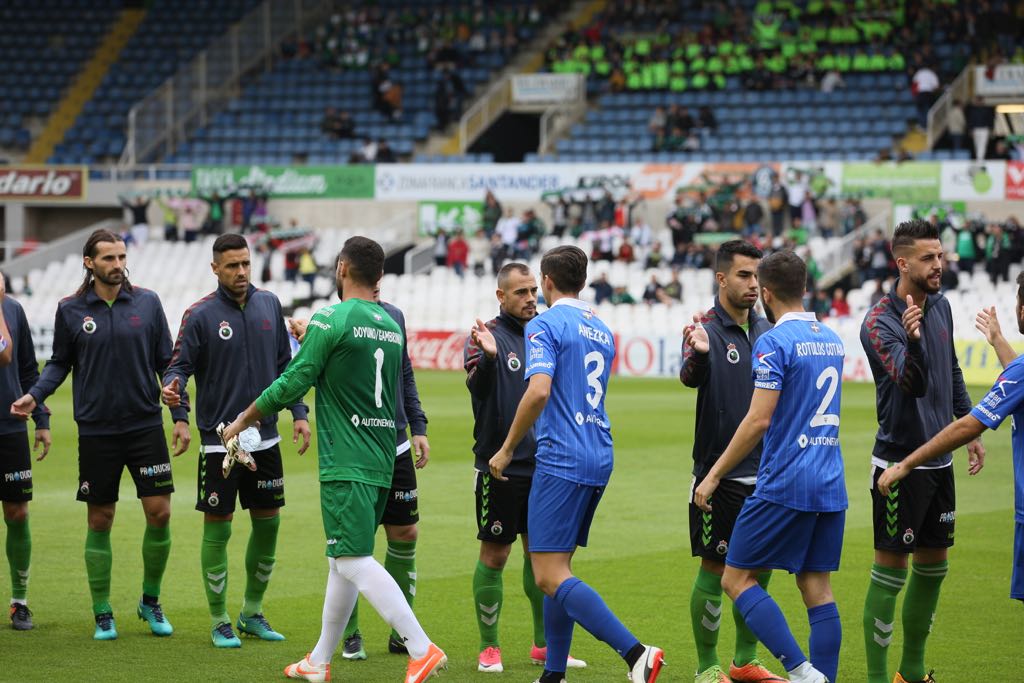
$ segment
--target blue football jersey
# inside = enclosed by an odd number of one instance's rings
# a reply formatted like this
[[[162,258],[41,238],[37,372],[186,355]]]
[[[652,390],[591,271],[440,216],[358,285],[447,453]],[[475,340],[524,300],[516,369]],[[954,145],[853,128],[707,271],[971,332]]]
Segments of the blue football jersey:
[[[1015,485],[1015,521],[1024,524],[1024,430],[1024,356],[1020,356],[1007,366],[986,395],[972,410],[970,414],[994,431],[1008,416],[1011,420],[1011,438]]]
[[[525,328],[527,355],[526,380],[537,373],[552,376],[551,392],[548,401],[535,426],[537,442],[536,471],[588,486],[605,486],[613,467],[613,451],[609,420],[605,410],[604,400],[615,350],[613,335],[587,303],[573,299],[560,299],[547,311],[531,320]]]
[[[780,392],[778,403],[763,442],[763,449],[754,495],[770,502],[801,511],[832,512],[846,509],[848,504],[839,439],[841,384],[845,351],[841,339],[829,328],[816,321],[814,313],[791,313],[783,316],[774,328],[760,337],[754,346],[752,360],[755,388]]]

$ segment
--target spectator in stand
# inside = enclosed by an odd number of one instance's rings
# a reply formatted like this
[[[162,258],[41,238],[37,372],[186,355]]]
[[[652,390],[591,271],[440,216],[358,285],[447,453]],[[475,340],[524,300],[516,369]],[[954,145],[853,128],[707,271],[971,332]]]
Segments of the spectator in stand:
[[[447,256],[446,263],[448,267],[453,269],[458,277],[462,278],[468,265],[469,247],[461,229],[457,229],[447,247]]]
[[[836,288],[833,293],[830,315],[835,318],[848,318],[851,313],[849,304],[846,299],[846,295],[844,290],[840,288]]]
[[[648,121],[648,130],[651,135],[655,136],[656,139],[664,135],[667,123],[667,118],[664,106],[659,105],[655,109]]]
[[[918,114],[918,119],[922,127],[927,126],[927,114],[939,93],[940,85],[940,80],[930,64],[925,63],[912,76],[911,88]]]
[[[881,230],[876,230],[873,235],[868,247],[870,251],[870,261],[871,279],[881,280],[885,278],[889,275],[889,248],[886,240]]]
[[[130,232],[132,240],[139,247],[143,247],[148,239],[150,227],[148,221],[148,211],[150,200],[144,196],[139,195],[131,203],[124,197],[120,198],[121,206],[129,210],[132,216]]]
[[[870,297],[869,302],[872,307],[876,305],[885,295],[889,288],[881,279],[875,281],[875,288]]]
[[[360,156],[363,162],[370,163],[374,162],[376,158],[378,150],[378,145],[370,138],[366,138],[360,151]]]
[[[638,214],[633,217],[632,224],[629,231],[628,236],[629,241],[637,248],[641,250],[646,250],[651,246],[653,236],[651,228],[641,215]]]
[[[501,269],[508,254],[507,247],[503,242],[499,232],[495,232],[490,239],[490,257],[492,268],[492,274],[496,275]]]
[[[711,132],[717,131],[717,120],[713,112],[709,106],[702,106],[699,111],[699,121],[700,127],[704,128]]]
[[[829,238],[836,236],[839,230],[840,216],[840,209],[837,200],[833,197],[829,197],[820,203],[820,210],[817,223],[819,232],[822,237]]]
[[[806,174],[802,172],[797,172],[793,181],[786,187],[790,221],[793,226],[797,219],[802,221],[803,217],[803,206],[805,201],[808,197],[809,189],[808,179]]]
[[[748,237],[762,231],[762,225],[764,218],[764,210],[760,202],[757,197],[753,197],[742,209],[742,214],[744,227],[743,232],[744,236]]]
[[[993,286],[997,286],[1000,280],[1009,281],[1009,268],[1011,243],[1008,235],[1006,235],[1001,224],[994,223],[989,226],[986,241],[986,269],[990,277]]]
[[[635,258],[635,252],[633,246],[627,238],[622,241],[619,247],[617,258],[618,261],[623,263],[630,264],[634,262]]]
[[[842,89],[846,87],[846,84],[839,71],[833,68],[827,71],[821,79],[820,88],[823,93],[831,93],[838,89]]]
[[[980,97],[976,97],[966,111],[965,115],[967,127],[971,132],[974,145],[975,159],[980,162],[986,158],[989,138],[995,119],[995,108],[984,104]]]
[[[995,138],[993,151],[990,156],[990,158],[998,160],[1011,160],[1012,155],[1005,138]]]
[[[165,241],[177,241],[179,238],[179,231],[177,213],[174,208],[165,203],[158,195],[155,200],[161,212],[164,226],[164,237]]]
[[[382,62],[375,69],[372,83],[374,90],[374,107],[384,116],[396,122],[400,121],[402,117],[402,85],[392,79],[388,62]]]
[[[318,271],[318,267],[311,250],[305,247],[302,251],[299,257],[299,273],[302,279],[309,284],[309,296],[312,300],[314,296],[314,289],[315,281]]]
[[[520,220],[515,215],[514,209],[508,207],[505,217],[497,223],[497,231],[503,244],[506,248],[506,255],[512,258],[518,238]]]
[[[486,190],[484,206],[482,217],[482,229],[489,240],[495,232],[498,224],[502,217],[502,207],[493,193],[489,190]]]
[[[656,274],[652,274],[650,281],[645,287],[642,297],[643,303],[652,304],[660,302],[659,293],[662,289]]]
[[[661,302],[667,304],[679,303],[682,299],[683,293],[683,287],[681,282],[678,268],[673,267],[670,282],[665,285],[659,292],[658,297]]]
[[[289,250],[284,253],[284,276],[286,281],[291,282],[295,282],[298,278],[300,262],[299,253],[297,250]]]
[[[397,158],[386,139],[380,139],[377,143],[377,149],[375,157],[375,163],[397,163]]]
[[[785,219],[788,196],[787,188],[781,184],[780,178],[775,173],[768,199],[769,211],[771,215],[772,236],[777,237],[781,236],[785,228]]]
[[[690,244],[681,244],[676,244],[674,252],[669,264],[674,270],[682,268],[686,265],[687,261],[689,248]]]
[[[355,131],[354,123],[350,115],[347,111],[339,111],[333,107],[329,107],[325,110],[325,114],[321,124],[321,131],[329,137],[336,140],[341,139],[350,139],[354,137]]]
[[[445,230],[441,228],[437,228],[435,235],[433,253],[436,266],[440,267],[447,266],[448,260],[448,238]]]
[[[830,315],[831,309],[831,303],[826,292],[824,290],[820,290],[815,293],[813,301],[813,311],[818,321],[823,321]]]
[[[605,191],[602,197],[596,206],[597,220],[602,226],[607,223],[609,225],[615,225],[616,204],[610,192]]]
[[[617,286],[614,290],[609,302],[615,305],[623,304],[632,305],[636,303],[636,302],[625,286]]]
[[[662,249],[662,243],[659,241],[655,241],[652,246],[651,250],[647,255],[644,265],[645,269],[654,269],[659,268],[664,264],[665,258]]]
[[[947,128],[949,133],[951,145],[954,152],[964,148],[967,124],[963,104],[959,99],[953,101],[947,116]]]
[[[177,213],[177,222],[184,234],[184,242],[189,243],[195,241],[199,233],[204,217],[206,204],[196,199],[190,198],[172,198],[167,203]],[[254,211],[254,221],[256,216]]]
[[[622,234],[622,230],[608,221],[602,221],[601,225],[595,236],[594,243],[595,250],[597,260],[613,261],[615,258],[615,244],[617,240]]]
[[[564,196],[560,193],[554,193],[547,196],[545,200],[550,206],[552,217],[552,234],[560,240],[563,236],[568,226],[570,205]]]
[[[540,241],[545,233],[545,226],[533,209],[527,209],[518,227],[515,258],[527,260],[538,252],[540,245]]]
[[[599,305],[611,298],[614,292],[612,287],[607,278],[607,274],[601,273],[597,279],[590,284],[590,288],[594,290],[595,300],[595,304]]]
[[[685,196],[678,192],[674,200],[673,207],[666,216],[666,224],[671,233],[673,246],[685,245],[691,242],[696,231],[692,214],[685,206]]]
[[[977,250],[975,236],[969,225],[957,232],[956,252],[958,257],[959,272],[973,274],[974,266],[977,256]]]

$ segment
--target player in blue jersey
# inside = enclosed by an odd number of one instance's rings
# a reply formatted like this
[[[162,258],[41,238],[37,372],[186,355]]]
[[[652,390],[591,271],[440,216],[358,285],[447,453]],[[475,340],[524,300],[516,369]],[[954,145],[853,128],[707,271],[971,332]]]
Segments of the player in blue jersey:
[[[830,586],[830,573],[839,568],[847,500],[839,438],[841,381],[845,352],[841,339],[802,308],[807,269],[803,261],[792,252],[784,251],[765,257],[758,269],[761,297],[769,320],[776,326],[756,341],[753,351],[754,390],[749,410],[723,453],[693,495],[695,504],[710,512],[713,494],[721,481],[763,439],[763,449],[754,492],[744,503],[734,528],[721,584],[752,630],[786,669],[792,683],[824,683],[836,680],[841,640],[841,624]],[[811,628],[810,660],[802,653],[778,605],[758,583],[759,574],[768,569],[784,569],[794,574],[808,611]]]
[[[1017,356],[1003,335],[993,307],[978,313],[976,325],[993,347],[1004,370],[986,395],[968,414],[951,424],[900,462],[885,470],[880,476],[877,485],[881,494],[887,496],[896,484],[920,465],[942,454],[949,453],[978,438],[987,429],[997,429],[1008,416],[1011,420],[1012,438],[1012,453],[1015,477],[1015,525],[1014,558],[1010,594],[1011,598],[1024,601],[1024,355]],[[1017,277],[1018,290],[1015,310],[1019,332],[1024,333],[1024,273]]]
[[[663,652],[659,648],[643,645],[608,608],[598,593],[571,573],[571,560],[577,546],[586,546],[592,518],[611,474],[613,457],[612,440],[604,399],[615,349],[611,331],[578,296],[586,282],[588,259],[582,250],[571,246],[559,246],[546,253],[541,261],[542,291],[551,309],[531,320],[525,328],[528,384],[502,448],[488,461],[492,476],[502,481],[516,447],[534,424],[537,443],[535,472],[529,497],[528,528],[533,569],[538,587],[545,593],[544,608],[545,636],[548,646],[545,670],[537,683],[559,683],[564,680],[573,628],[576,623],[613,648],[628,664],[632,683],[653,683],[663,667]]]

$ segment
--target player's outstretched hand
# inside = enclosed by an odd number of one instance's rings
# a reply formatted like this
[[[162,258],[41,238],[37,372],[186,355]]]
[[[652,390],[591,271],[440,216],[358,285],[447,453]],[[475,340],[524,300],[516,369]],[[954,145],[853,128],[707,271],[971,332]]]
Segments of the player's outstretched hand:
[[[708,474],[694,492],[694,504],[706,512],[710,512],[712,508],[711,503],[711,498],[719,484],[719,480]]]
[[[684,344],[692,348],[696,352],[702,354],[708,353],[710,348],[709,339],[707,332],[701,323],[701,317],[698,313],[693,315],[693,323],[685,327],[683,333],[683,338]]]
[[[985,449],[980,438],[970,442],[967,446],[968,458],[968,473],[972,476],[978,474],[984,466],[984,462],[986,453]]]
[[[474,344],[482,349],[485,354],[490,358],[496,357],[497,353],[497,346],[493,334],[478,317],[475,325],[471,331],[471,337]]]
[[[36,407],[36,400],[29,394],[25,394],[11,405],[10,412],[12,416],[23,421],[27,421]]]
[[[997,317],[996,310],[994,306],[987,308],[983,308],[976,316],[975,326],[985,337],[987,342],[992,345],[1002,337],[1001,327]]]
[[[181,421],[175,421],[172,433],[172,454],[175,458],[186,451],[190,445],[191,435],[189,428],[188,423]]]
[[[501,481],[507,481],[507,477],[503,476],[503,473],[512,459],[512,452],[506,449],[502,448],[489,461],[489,466],[492,476]]]
[[[161,399],[164,404],[170,408],[176,408],[181,405],[180,386],[180,380],[176,376],[172,381],[163,387],[161,393]]]
[[[35,430],[34,441],[34,451],[40,454],[36,458],[37,461],[41,461],[48,455],[52,442],[51,433],[49,429],[37,429]],[[39,453],[40,446],[43,450]]]
[[[301,343],[303,340],[307,330],[309,321],[306,319],[288,318],[289,331],[294,338]]]
[[[911,295],[907,295],[906,301],[907,308],[902,317],[902,323],[909,339],[918,342],[921,338],[921,332],[920,328],[923,317],[923,311],[920,306],[916,305]]]
[[[430,446],[426,435],[413,435],[411,440],[412,448],[416,455],[415,465],[416,469],[422,469],[429,463]]]
[[[311,432],[308,420],[295,420],[293,424],[293,444],[298,443],[300,436],[302,440],[302,443],[298,450],[298,455],[303,455],[309,447],[311,439]]]
[[[888,497],[891,491],[892,486],[907,476],[908,471],[903,465],[903,463],[897,463],[882,472],[877,483],[877,487],[881,495]]]

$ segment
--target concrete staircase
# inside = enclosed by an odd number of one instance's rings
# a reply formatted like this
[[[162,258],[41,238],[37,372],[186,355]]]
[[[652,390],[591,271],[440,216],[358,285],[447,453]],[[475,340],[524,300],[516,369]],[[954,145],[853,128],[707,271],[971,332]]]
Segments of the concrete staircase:
[[[50,116],[39,135],[35,137],[24,159],[25,163],[42,164],[52,155],[56,146],[63,138],[99,86],[103,77],[118,58],[121,52],[144,18],[145,9],[125,9],[111,26],[91,58],[84,66],[70,86],[59,104]]]

